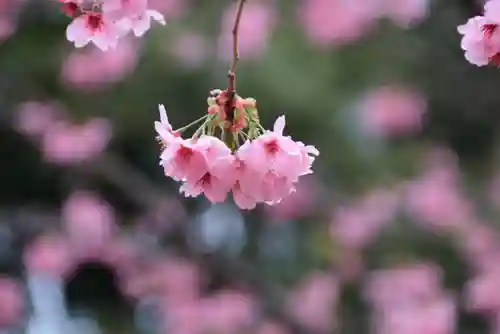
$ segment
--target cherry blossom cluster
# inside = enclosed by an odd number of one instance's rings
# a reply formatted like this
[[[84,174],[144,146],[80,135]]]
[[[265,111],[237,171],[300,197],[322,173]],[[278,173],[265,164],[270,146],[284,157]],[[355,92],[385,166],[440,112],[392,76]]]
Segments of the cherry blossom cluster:
[[[158,134],[158,139],[162,146],[160,162],[166,176],[182,183],[180,190],[186,197],[196,197],[203,194],[213,203],[224,202],[230,191],[235,202],[241,209],[253,209],[257,203],[276,204],[296,190],[295,186],[300,176],[312,173],[311,166],[319,152],[316,148],[303,143],[283,134],[285,123],[285,116],[281,116],[276,120],[272,131],[264,129],[260,123],[255,100],[242,98],[237,95],[229,99],[227,91],[215,90],[208,99],[208,111],[206,115],[186,127],[174,130],[169,122],[164,106],[160,105],[160,122],[155,122],[155,128]],[[202,123],[189,139],[182,136],[183,131],[192,125]],[[232,103],[228,110],[228,102]]]
[[[74,20],[67,26],[66,36],[69,41],[74,43],[75,47],[80,48],[85,46],[91,42],[104,51],[116,47],[119,39],[127,35],[131,32],[137,37],[144,35],[150,28],[152,19],[163,25],[167,24],[162,14],[158,11],[149,9],[147,0],[58,0],[62,3],[62,11]]]
[[[465,52],[465,58],[471,63],[477,66],[484,66],[489,64],[500,65],[500,31],[499,27],[500,21],[500,0],[489,0],[484,6],[484,12],[482,16],[477,16],[470,18],[465,24],[458,26],[458,31],[462,36],[461,47]]]

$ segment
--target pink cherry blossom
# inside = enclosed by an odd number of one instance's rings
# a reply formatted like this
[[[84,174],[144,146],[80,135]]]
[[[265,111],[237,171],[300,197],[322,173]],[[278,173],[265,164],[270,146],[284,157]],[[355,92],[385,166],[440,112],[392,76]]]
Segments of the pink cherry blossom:
[[[29,244],[24,250],[23,257],[23,262],[28,271],[28,272],[39,273],[55,277],[65,277],[69,275],[74,268],[74,259],[71,254],[71,247],[67,240],[61,235],[42,235]]]
[[[484,312],[487,314],[492,314],[500,312],[500,292],[497,287],[500,276],[500,271],[494,268],[492,268],[475,277],[467,283],[465,293],[467,301],[467,305],[468,309],[478,312]]]
[[[53,163],[65,165],[70,165],[87,161],[99,155],[105,148],[111,136],[111,129],[108,120],[96,118],[81,126],[71,124],[65,121],[56,122],[46,130],[42,139],[41,148],[47,161]]]
[[[60,116],[62,108],[55,102],[49,102],[29,101],[21,104],[17,107],[15,118],[15,128],[22,134],[32,137],[38,137],[43,135],[47,130]]]
[[[98,48],[105,51],[111,48],[115,48],[121,33],[117,26],[114,23],[111,18],[102,13],[88,13],[80,16],[74,19],[72,23],[67,27],[66,34],[67,39],[75,44],[75,47],[80,48],[85,46],[92,41]]]
[[[186,32],[181,34],[176,38],[175,43],[173,48],[170,44],[166,45],[168,50],[174,54],[178,61],[184,65],[189,68],[195,68],[199,66],[204,62],[208,55],[209,45],[207,38],[199,33],[195,32]]]
[[[67,200],[63,207],[62,215],[65,225],[65,229],[73,248],[74,252],[83,257],[97,255],[96,253],[104,249],[111,239],[114,233],[115,227],[115,213],[111,206],[96,195],[90,192],[79,191],[72,194]]]
[[[415,305],[409,305],[397,307],[385,312],[381,312],[377,321],[376,332],[380,334],[419,334],[423,333],[434,334],[450,334],[455,333],[456,327],[456,304],[452,297],[444,296],[417,306]]]
[[[314,332],[330,332],[335,325],[335,320],[333,316],[336,308],[339,296],[339,291],[338,280],[333,276],[317,272],[308,277],[305,281],[300,284],[297,290],[292,293],[288,302],[288,310],[297,322]]]
[[[272,1],[250,1],[245,5],[245,9],[241,18],[239,32],[239,50],[242,56],[246,59],[250,59],[261,55],[265,50],[267,43],[276,23],[276,15]],[[222,60],[230,60],[232,53],[232,37],[231,32],[237,8],[236,2],[224,12],[221,27],[221,33],[219,37],[219,55]]]
[[[162,14],[155,10],[148,9],[148,0],[107,0],[103,5],[103,12],[111,16],[116,22],[116,26],[121,30],[123,35],[130,31],[132,31],[136,37],[142,37],[151,27],[151,20],[156,21],[162,25],[166,24],[165,20]]]
[[[353,42],[370,32],[377,16],[378,18],[379,8],[379,0],[351,0],[347,1],[343,0],[302,0],[298,11],[300,20],[308,37],[316,44],[323,47],[341,45]]]
[[[63,79],[73,87],[87,89],[98,88],[106,84],[114,83],[121,80],[134,69],[137,64],[138,58],[138,49],[137,45],[127,38],[115,48],[103,53],[96,49],[91,49],[84,52],[74,52],[70,54],[63,64],[61,75]]]
[[[422,122],[422,117],[426,110],[426,102],[424,96],[417,91],[406,87],[396,86],[383,86],[370,91],[364,98],[362,104],[362,119],[363,125],[366,131],[373,134],[391,137],[415,133],[420,130]]]
[[[0,276],[0,327],[4,328],[21,324],[24,314],[24,294],[20,282],[5,276]]]
[[[393,21],[399,26],[403,28],[407,28],[411,25],[417,23],[427,16],[429,8],[429,0],[381,0],[381,6],[383,9],[383,15],[389,18]]]
[[[257,330],[256,334],[288,334],[291,332],[288,330],[282,325],[278,323],[268,321],[259,326],[258,330]]]

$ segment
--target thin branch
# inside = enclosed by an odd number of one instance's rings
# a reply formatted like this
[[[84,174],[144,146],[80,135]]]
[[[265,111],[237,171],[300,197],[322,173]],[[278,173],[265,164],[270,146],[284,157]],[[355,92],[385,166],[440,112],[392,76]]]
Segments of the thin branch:
[[[232,30],[233,44],[233,56],[231,66],[228,75],[229,84],[228,87],[228,93],[231,94],[235,92],[236,86],[235,80],[236,74],[236,68],[239,58],[239,46],[238,48],[239,43],[238,39],[239,35],[239,28],[244,6],[247,0],[239,0],[236,17],[234,23]]]

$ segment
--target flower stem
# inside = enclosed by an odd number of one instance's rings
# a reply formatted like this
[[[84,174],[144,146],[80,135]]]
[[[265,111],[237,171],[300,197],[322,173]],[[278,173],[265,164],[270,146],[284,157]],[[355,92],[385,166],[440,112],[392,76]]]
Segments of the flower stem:
[[[204,120],[206,120],[209,115],[207,114],[200,118],[176,130],[176,131],[181,132],[185,131],[186,130],[194,125],[199,123],[200,122]]]

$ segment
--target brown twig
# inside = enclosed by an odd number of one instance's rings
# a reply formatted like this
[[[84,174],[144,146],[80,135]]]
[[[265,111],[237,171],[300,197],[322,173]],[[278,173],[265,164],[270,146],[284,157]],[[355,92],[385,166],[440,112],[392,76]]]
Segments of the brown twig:
[[[239,40],[238,42],[239,34],[239,28],[243,11],[244,6],[247,0],[239,0],[237,11],[235,19],[232,30],[233,44],[233,53],[232,62],[228,74],[228,78],[229,82],[228,87],[228,93],[234,93],[236,89],[236,70],[237,64],[239,60]]]

